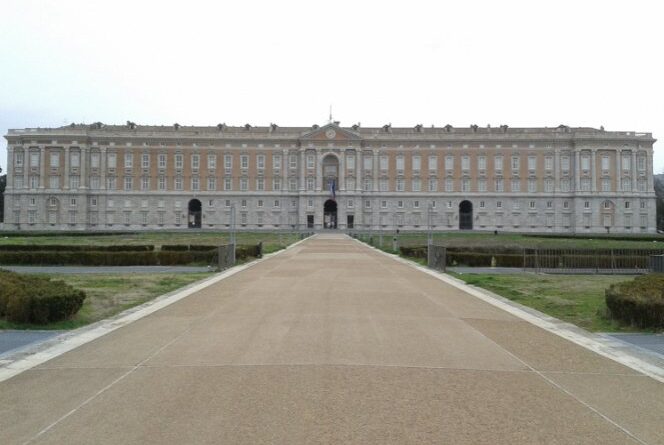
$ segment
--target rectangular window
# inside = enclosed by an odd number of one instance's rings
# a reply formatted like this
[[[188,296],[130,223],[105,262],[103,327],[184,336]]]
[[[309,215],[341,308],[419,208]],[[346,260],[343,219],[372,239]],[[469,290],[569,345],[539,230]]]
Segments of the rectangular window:
[[[454,190],[454,180],[451,178],[446,178],[445,183],[445,191],[448,192],[453,192]]]
[[[482,178],[481,177],[478,181],[478,191],[481,192],[486,192],[487,190],[486,179]]]
[[[562,156],[561,159],[561,170],[564,172],[568,172],[570,169],[570,160],[569,156]]]
[[[15,166],[18,167],[23,167],[24,159],[24,153],[21,151],[17,151],[15,154]]]
[[[387,202],[386,200],[382,200],[381,203],[381,208],[387,208]]]
[[[174,189],[177,191],[182,191],[183,189],[183,178],[180,176],[178,176],[174,178]]]
[[[259,191],[264,191],[265,189],[265,179],[261,177],[256,179],[256,190]]]
[[[175,168],[179,170],[183,169],[183,155],[181,154],[176,154],[175,157]]]
[[[310,170],[314,169],[315,165],[315,156],[312,154],[307,154],[306,159],[306,168]]]
[[[208,170],[214,170],[216,169],[217,157],[215,154],[208,154],[207,159],[207,164]]]
[[[583,155],[581,158],[581,169],[584,171],[589,171],[590,169],[590,157],[586,155]]]
[[[471,187],[470,185],[471,183],[469,178],[463,178],[462,181],[462,192],[469,192],[471,191]]]
[[[227,171],[228,170],[232,169],[232,155],[228,154],[225,154],[224,157],[224,167]]]
[[[296,191],[297,189],[297,178],[292,177],[290,178],[289,179],[289,191]]]
[[[353,171],[355,168],[355,156],[353,155],[348,155],[346,158],[346,166],[348,170]]]
[[[553,192],[554,190],[554,179],[550,178],[546,178],[544,182],[545,192]]]
[[[30,167],[39,167],[39,162],[40,154],[37,152],[31,152],[30,155]]]
[[[627,154],[622,156],[622,169],[625,170],[630,170],[631,168],[631,155],[629,154]]]
[[[553,169],[554,158],[551,156],[545,156],[545,170],[548,171],[552,171]]]
[[[149,154],[145,153],[142,155],[141,163],[142,161],[142,168],[144,169],[148,169],[150,165],[150,159]]]
[[[371,201],[369,200],[365,200],[364,202],[364,206],[366,209],[370,209],[371,207]]]
[[[504,190],[504,182],[502,178],[497,178],[495,181],[495,191],[498,192],[503,192]]]
[[[158,190],[161,191],[165,191],[166,189],[166,178],[163,176],[159,176],[158,179]]]
[[[581,190],[584,191],[590,191],[591,187],[591,182],[589,178],[582,178],[581,181]]]
[[[496,208],[502,208],[502,201],[496,201]]]
[[[528,156],[528,167],[529,171],[535,171],[536,169],[536,162],[537,160],[535,156]]]
[[[453,170],[454,168],[454,157],[453,155],[449,155],[445,157],[445,169],[448,170]]]
[[[389,159],[387,155],[381,155],[379,158],[379,167],[381,171],[385,171],[388,170],[388,165]]]
[[[199,191],[200,189],[200,178],[198,177],[192,177],[191,180],[191,190],[194,191]]]
[[[430,155],[428,158],[428,168],[430,172],[436,172],[437,170],[438,164],[437,166],[438,161],[438,157],[434,155]]]
[[[117,184],[116,177],[107,177],[107,189],[110,190],[116,190],[117,186]]]
[[[274,200],[273,207],[278,208],[280,207],[280,200]]]
[[[463,171],[466,171],[470,170],[470,157],[467,155],[463,155],[461,161],[461,167]]]
[[[98,176],[91,176],[90,179],[90,188],[94,190],[96,190],[100,188],[100,177]]]
[[[496,155],[494,159],[494,163],[495,171],[497,172],[501,172],[503,169],[503,156],[499,155]]]
[[[631,179],[632,178],[626,177],[624,178],[622,178],[622,191],[630,191],[632,190]]]
[[[241,178],[240,181],[240,191],[248,191],[248,179],[246,178]]]
[[[228,177],[225,177],[224,180],[224,190],[227,191],[231,191],[232,189],[232,178]]]
[[[191,168],[194,170],[199,170],[200,168],[200,155],[198,154],[192,154],[191,157]]]
[[[125,153],[124,158],[124,167],[127,168],[132,168],[133,166],[133,154],[131,153]],[[72,167],[75,166],[74,163],[74,159],[72,156]],[[74,154],[73,152],[72,155]]]
[[[149,189],[149,177],[141,177],[141,190],[144,191],[148,191]]]
[[[165,169],[167,166],[167,155],[162,153],[158,155],[158,168],[161,169]]]
[[[601,157],[601,167],[602,171],[609,171],[610,167],[610,160],[609,156],[605,155]]]
[[[536,201],[529,201],[529,209],[536,209]]]
[[[265,155],[261,155],[263,154],[257,156],[257,169],[262,170],[265,168]]]
[[[646,169],[646,157],[644,156],[639,156],[637,159],[637,167],[639,171],[645,171]]]
[[[420,192],[421,190],[421,180],[418,178],[416,178],[412,180],[412,191],[415,192]]]
[[[372,171],[373,169],[373,159],[370,157],[367,156],[363,158],[363,169],[366,171]]]
[[[49,188],[54,189],[59,189],[60,187],[60,177],[58,176],[50,176],[49,181]]]
[[[486,170],[486,156],[483,155],[478,157],[478,169],[481,170]]]
[[[80,177],[78,176],[70,176],[70,188],[73,189],[78,189],[80,186]]]
[[[50,154],[50,165],[52,168],[56,168],[59,167],[60,163],[60,153],[58,152],[53,152],[51,153]]]
[[[569,192],[571,188],[571,183],[569,179],[567,178],[563,178],[560,183],[561,187],[561,191],[565,192]]]
[[[429,178],[428,183],[429,184],[428,187],[429,192],[436,192],[437,190],[437,184],[438,182],[436,178]]]
[[[277,170],[281,169],[281,165],[282,157],[279,155],[273,155],[273,159],[272,157],[273,163],[273,167],[276,171]]]
[[[537,183],[536,179],[531,178],[529,179],[528,180],[528,192],[533,193],[537,191]]]
[[[280,191],[281,189],[281,178],[277,177],[274,177],[273,179],[272,186],[272,190],[275,191]]]
[[[124,190],[126,191],[130,191],[132,190],[133,182],[133,178],[129,176],[128,176],[124,178]]]
[[[607,178],[603,178],[602,181],[602,190],[603,192],[607,192],[611,191],[611,180]]]
[[[511,160],[511,168],[513,172],[518,172],[520,169],[520,158],[517,156],[513,156]]]
[[[388,184],[388,179],[384,178],[381,178],[379,182],[379,189],[381,192],[385,192],[388,191],[388,187],[389,183]]]
[[[249,156],[247,155],[241,155],[240,158],[240,165],[241,169],[248,169],[249,165]]]
[[[208,177],[207,180],[207,190],[210,191],[215,191],[216,189],[216,178],[214,177]]]
[[[371,191],[372,187],[372,180],[368,178],[365,178],[363,182],[363,190],[366,191]]]
[[[346,179],[346,190],[355,190],[356,186],[355,179],[351,177],[347,178]]]
[[[75,168],[79,168],[80,166],[80,153],[78,152],[71,152],[70,155],[70,167]]]
[[[396,158],[396,165],[397,173],[403,173],[403,172],[405,168],[405,160],[403,155],[398,155]],[[382,170],[382,166],[381,164],[381,168]]]
[[[297,167],[298,162],[297,155],[295,154],[290,154],[289,157],[289,168],[292,169],[296,169]]]
[[[511,191],[514,192],[520,192],[520,180],[518,179],[514,179],[512,180]]]

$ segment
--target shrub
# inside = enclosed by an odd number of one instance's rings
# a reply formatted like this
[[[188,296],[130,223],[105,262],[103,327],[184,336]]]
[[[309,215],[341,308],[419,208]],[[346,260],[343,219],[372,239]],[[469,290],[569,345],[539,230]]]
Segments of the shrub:
[[[85,293],[59,280],[55,281],[45,278],[18,274],[6,271],[0,271],[0,316],[4,316],[10,322],[42,324],[68,319],[79,311],[86,297]]]
[[[611,285],[605,292],[605,299],[611,317],[642,328],[664,328],[664,274],[658,273],[640,276],[631,281],[623,282]]]
[[[87,245],[0,245],[0,251],[5,252],[30,252],[39,251],[43,252],[50,251],[88,252],[92,251],[103,252],[127,252],[131,251],[135,252],[154,251],[154,245],[109,245],[105,246]]]
[[[189,250],[189,246],[187,245],[162,245],[161,248],[162,251],[187,251]]]

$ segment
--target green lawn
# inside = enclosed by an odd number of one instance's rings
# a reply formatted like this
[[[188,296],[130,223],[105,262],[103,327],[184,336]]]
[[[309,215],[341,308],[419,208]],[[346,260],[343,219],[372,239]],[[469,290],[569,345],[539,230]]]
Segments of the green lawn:
[[[607,309],[604,298],[604,290],[614,283],[634,279],[628,276],[588,275],[550,275],[527,273],[507,274],[503,275],[493,274],[467,274],[449,273],[453,276],[473,285],[484,288],[511,300],[593,332],[636,332],[640,329],[621,324],[607,317]]]
[[[58,280],[62,280],[76,288],[84,290],[87,296],[82,308],[72,319],[47,325],[19,325],[0,319],[0,329],[72,329],[113,316],[124,310],[143,303],[154,298],[210,276],[212,273],[184,273],[170,274],[163,273],[159,274],[82,274],[60,275],[41,275]]]

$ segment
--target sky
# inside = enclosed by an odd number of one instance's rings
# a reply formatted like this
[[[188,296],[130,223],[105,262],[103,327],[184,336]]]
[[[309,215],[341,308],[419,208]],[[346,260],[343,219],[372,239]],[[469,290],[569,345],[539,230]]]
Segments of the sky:
[[[294,1],[190,1],[1,0],[0,7],[0,133],[6,134],[7,129],[58,126],[71,123],[115,123],[203,125],[258,125],[303,126],[326,123],[331,105],[334,119],[347,126],[359,122],[364,126],[468,125],[551,126],[604,126],[607,130],[649,132],[664,140],[664,32],[664,3],[655,1],[468,1]],[[655,173],[664,173],[664,141],[655,143]],[[6,168],[6,139],[0,140],[0,167]]]

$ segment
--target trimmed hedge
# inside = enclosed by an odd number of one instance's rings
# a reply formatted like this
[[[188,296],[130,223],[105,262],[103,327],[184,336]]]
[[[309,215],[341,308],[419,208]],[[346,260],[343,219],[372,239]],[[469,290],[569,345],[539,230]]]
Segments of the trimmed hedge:
[[[79,311],[86,297],[85,293],[81,290],[76,289],[62,281],[26,275],[22,275],[12,272],[0,270],[0,317],[4,317],[9,321],[19,323],[25,323],[44,324],[68,319]]]
[[[0,251],[5,252],[27,252],[40,251],[38,252],[55,251],[82,252],[139,252],[154,251],[154,245],[109,245],[105,246],[85,245],[0,245]]]
[[[605,300],[611,317],[641,328],[664,328],[664,274],[658,273],[640,276],[631,281],[613,284],[605,292]]]
[[[114,252],[86,251],[42,251],[12,252],[0,251],[0,264],[7,265],[72,265],[95,266],[184,265],[195,263],[210,264],[217,264],[217,246],[196,246],[197,249],[188,250],[190,246],[184,245],[185,250],[137,251]],[[244,260],[251,257],[260,257],[262,252],[259,245],[241,245],[236,247],[236,260]]]

